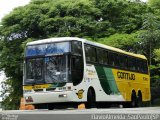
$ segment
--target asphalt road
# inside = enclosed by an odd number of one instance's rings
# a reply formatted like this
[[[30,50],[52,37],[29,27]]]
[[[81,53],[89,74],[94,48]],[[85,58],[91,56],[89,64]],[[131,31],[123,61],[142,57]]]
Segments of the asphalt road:
[[[108,119],[106,120],[113,119],[130,120],[140,120],[138,119],[145,120],[160,120],[160,107],[143,107],[141,108],[117,108],[99,109],[84,109],[80,110],[76,109],[55,110],[50,110],[52,111],[46,110],[24,110],[26,111],[19,110],[1,111],[1,115],[0,117],[3,119],[0,119],[1,120],[91,120]]]

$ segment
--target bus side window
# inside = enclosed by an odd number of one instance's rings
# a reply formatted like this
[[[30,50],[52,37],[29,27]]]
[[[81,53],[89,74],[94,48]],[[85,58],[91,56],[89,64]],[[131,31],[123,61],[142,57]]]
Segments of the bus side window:
[[[125,65],[126,61],[126,56],[120,54],[119,57],[120,62],[120,66],[121,68],[125,68],[125,70],[127,66]]]
[[[90,48],[91,50],[90,46],[86,45],[85,46],[85,51],[86,61],[91,61],[91,59],[89,54]]]
[[[136,68],[137,72],[140,72],[140,60],[138,59],[136,59]]]
[[[114,62],[116,67],[120,67],[120,59],[119,54],[115,53],[114,54]]]
[[[109,60],[109,64],[110,66],[114,66],[115,65],[114,61],[114,57],[112,52],[108,52]]]
[[[85,49],[86,61],[89,62],[96,62],[97,61],[96,52],[96,48],[93,47],[89,45],[85,45]]]
[[[148,73],[148,65],[147,60],[144,60],[144,72],[147,73]]]
[[[148,67],[147,60],[137,59],[136,60],[136,71],[142,73],[148,73]]]
[[[132,68],[131,68],[134,72],[136,69],[136,65],[135,67],[136,61],[136,59],[132,57],[131,60],[132,64]]]
[[[128,67],[128,63],[127,65],[128,61],[128,57],[126,56],[124,57],[125,61],[124,59],[125,68],[127,69]]]
[[[148,67],[147,60],[141,60],[142,62],[142,72],[144,73],[148,73]]]
[[[104,52],[103,54],[103,50],[99,49],[97,49],[97,56],[98,62],[99,64],[103,64],[104,63],[103,56]]]
[[[132,64],[131,57],[128,57],[128,70],[132,70]]]
[[[108,52],[104,50],[103,53],[103,61],[104,65],[108,65]]]
[[[140,70],[140,72],[143,72],[143,61],[141,60],[139,60]]]
[[[97,49],[97,56],[98,62],[99,64],[108,65],[108,52],[104,50],[100,49]]]

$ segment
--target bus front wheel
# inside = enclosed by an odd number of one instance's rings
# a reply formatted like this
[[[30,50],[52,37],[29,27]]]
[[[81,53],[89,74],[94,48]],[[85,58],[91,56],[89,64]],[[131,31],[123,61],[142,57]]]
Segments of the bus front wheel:
[[[96,106],[96,102],[94,89],[92,88],[91,87],[88,91],[87,96],[87,102],[86,107],[89,108],[95,108]]]
[[[48,104],[48,110],[53,110],[54,109],[54,105],[52,104]]]

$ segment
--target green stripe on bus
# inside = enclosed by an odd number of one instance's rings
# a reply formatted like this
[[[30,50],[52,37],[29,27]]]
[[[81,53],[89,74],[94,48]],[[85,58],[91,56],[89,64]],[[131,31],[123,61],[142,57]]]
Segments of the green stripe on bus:
[[[103,68],[105,72],[106,77],[107,75],[107,79],[109,82],[110,87],[112,94],[118,94],[119,92],[117,85],[112,72],[112,69],[110,68],[103,67]]]
[[[116,84],[116,82],[113,75],[112,70],[113,69],[99,66],[95,66],[99,79],[102,87],[106,94],[118,94],[119,92],[118,88]]]

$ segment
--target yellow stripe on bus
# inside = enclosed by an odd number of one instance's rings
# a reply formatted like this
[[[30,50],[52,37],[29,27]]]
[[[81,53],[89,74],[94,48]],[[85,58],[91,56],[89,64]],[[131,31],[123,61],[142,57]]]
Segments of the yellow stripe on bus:
[[[23,86],[23,89],[26,90],[38,89],[49,88],[51,84],[41,84],[43,85],[39,85],[29,86]]]

